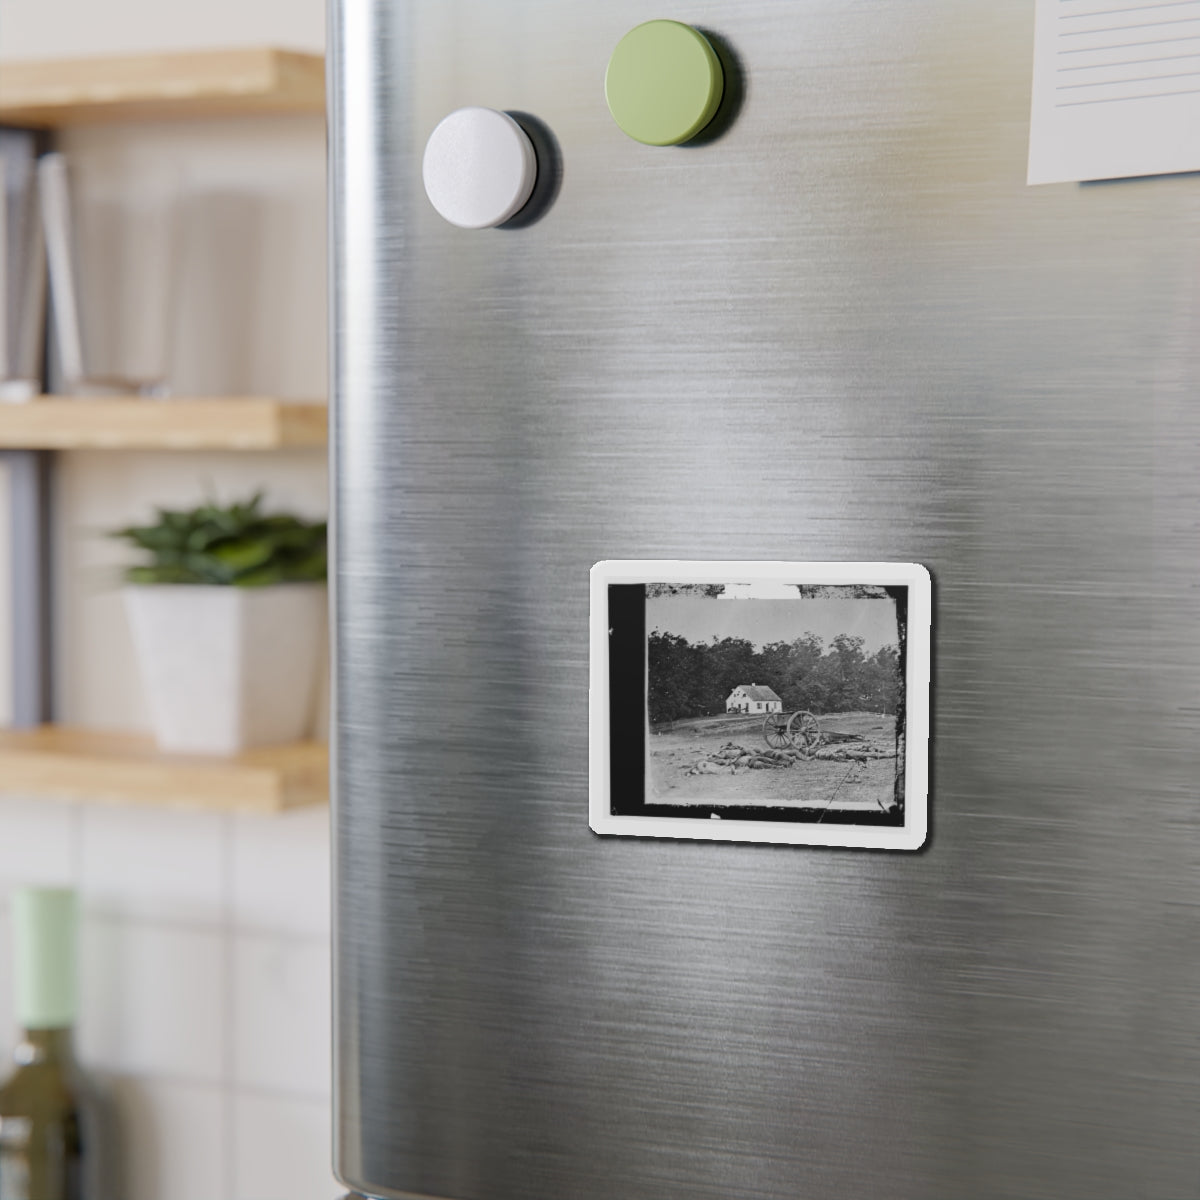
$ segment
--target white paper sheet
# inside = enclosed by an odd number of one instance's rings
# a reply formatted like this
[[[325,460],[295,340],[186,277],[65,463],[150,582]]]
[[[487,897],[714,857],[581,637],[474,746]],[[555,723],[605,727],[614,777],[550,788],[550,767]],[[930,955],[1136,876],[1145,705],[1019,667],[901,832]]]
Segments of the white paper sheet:
[[[1105,179],[1200,170],[1200,0],[1036,0],[1036,15],[1031,128],[1027,183],[1031,184]]]

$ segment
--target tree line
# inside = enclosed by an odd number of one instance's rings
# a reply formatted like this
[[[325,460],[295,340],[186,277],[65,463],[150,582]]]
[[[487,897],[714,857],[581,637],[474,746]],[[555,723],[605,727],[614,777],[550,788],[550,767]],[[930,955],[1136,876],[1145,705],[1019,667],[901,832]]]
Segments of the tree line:
[[[731,637],[693,644],[681,636],[656,630],[649,635],[648,715],[652,724],[723,713],[727,697],[735,687],[745,684],[768,685],[781,698],[784,712],[805,708],[816,713],[862,711],[896,714],[901,688],[898,648],[886,645],[872,655],[865,654],[863,637],[840,633],[827,648],[819,636],[810,632],[791,642],[770,643],[758,651],[747,639]]]

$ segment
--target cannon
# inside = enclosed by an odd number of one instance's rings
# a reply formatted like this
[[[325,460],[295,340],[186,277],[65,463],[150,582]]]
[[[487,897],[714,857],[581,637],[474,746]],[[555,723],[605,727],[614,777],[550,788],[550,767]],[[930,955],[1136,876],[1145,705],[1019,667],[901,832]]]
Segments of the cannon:
[[[773,749],[795,748],[805,758],[812,758],[822,741],[822,734],[819,722],[814,714],[808,711],[799,710],[791,713],[777,712],[768,714],[764,720],[763,731],[765,742]]]

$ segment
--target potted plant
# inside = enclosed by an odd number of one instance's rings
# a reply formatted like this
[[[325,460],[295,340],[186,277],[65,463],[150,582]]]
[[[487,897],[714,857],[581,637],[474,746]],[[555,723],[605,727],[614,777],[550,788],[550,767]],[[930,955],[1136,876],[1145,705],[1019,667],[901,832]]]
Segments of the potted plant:
[[[188,511],[159,510],[154,524],[119,529],[112,534],[148,553],[151,561],[125,570],[127,609],[156,737],[163,751],[230,755],[247,747],[298,740],[310,731],[325,640],[326,525],[287,514],[264,514],[259,494],[246,502],[223,507],[210,503]]]

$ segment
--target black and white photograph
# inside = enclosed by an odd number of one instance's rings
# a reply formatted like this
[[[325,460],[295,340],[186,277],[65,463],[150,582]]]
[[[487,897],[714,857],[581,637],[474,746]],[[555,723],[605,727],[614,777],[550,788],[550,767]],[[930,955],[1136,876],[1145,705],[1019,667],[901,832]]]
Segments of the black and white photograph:
[[[592,601],[603,609],[606,700],[599,706],[593,671],[593,737],[604,724],[605,747],[593,746],[593,828],[602,833],[914,848],[923,841],[927,822],[925,780],[929,604],[928,575],[912,564],[673,564],[651,579],[648,564],[641,564],[644,582],[625,579],[633,564],[598,564],[604,582]],[[601,812],[596,800],[597,772],[608,795]],[[710,578],[719,565],[729,570],[724,580]]]

